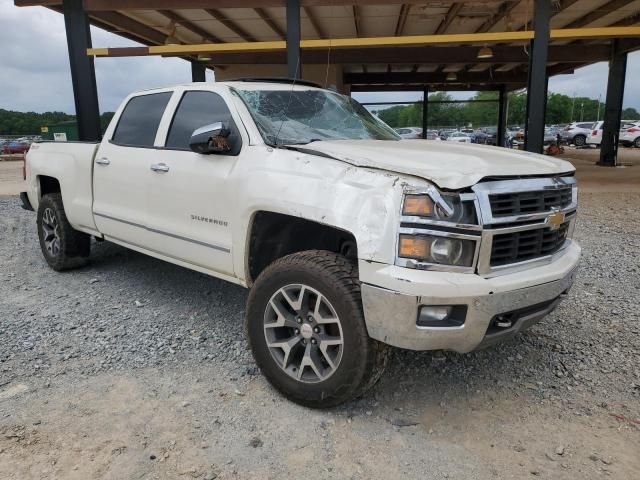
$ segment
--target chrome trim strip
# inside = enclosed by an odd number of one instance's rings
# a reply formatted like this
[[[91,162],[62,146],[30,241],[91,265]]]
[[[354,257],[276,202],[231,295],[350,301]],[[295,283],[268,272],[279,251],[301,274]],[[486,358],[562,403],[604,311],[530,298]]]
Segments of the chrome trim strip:
[[[571,204],[559,211],[567,213],[577,208],[577,189],[575,177],[548,177],[543,178],[512,180],[505,180],[480,183],[473,186],[472,189],[477,195],[482,218],[481,223],[485,225],[493,224],[512,223],[523,221],[538,220],[548,218],[550,211],[521,215],[493,217],[489,198],[490,194],[515,193],[542,190],[554,190],[568,187],[572,187],[572,199]]]
[[[477,263],[480,250],[480,241],[481,237],[477,235],[467,235],[458,233],[435,230],[406,228],[400,227],[398,230],[397,243],[401,234],[418,235],[427,235],[454,238],[476,242],[471,266],[460,266],[422,262],[418,260],[406,258],[398,256],[397,244],[396,246],[395,265],[403,267],[425,270],[436,271],[444,271],[458,273],[475,273]]]
[[[422,229],[400,227],[398,230],[399,234],[418,235],[427,235],[440,237],[444,237],[474,241],[478,241],[480,237],[478,235],[464,234],[453,232],[442,231],[438,230]]]
[[[221,251],[229,254],[231,250],[228,248],[185,237],[156,229],[140,224],[126,220],[117,218],[94,211],[93,214],[97,216],[136,227],[144,229],[151,232],[163,235],[180,240],[186,241],[192,243],[211,248],[215,250]]]
[[[569,221],[570,223],[568,229],[567,236],[563,245],[553,254],[539,257],[528,260],[493,267],[490,265],[492,245],[494,236],[504,233],[509,233],[513,229],[507,229],[485,230],[483,233],[481,243],[481,251],[478,264],[478,273],[487,278],[501,274],[518,272],[535,266],[547,264],[552,262],[559,257],[571,242],[570,232],[574,230],[576,217],[574,216]],[[530,228],[529,230],[546,227],[546,224],[542,224],[534,228]]]
[[[485,278],[489,278],[508,273],[515,273],[535,267],[545,265],[553,262],[563,255],[565,251],[572,242],[572,240],[567,239],[560,249],[551,255],[544,256],[520,262],[502,265],[501,266],[491,267],[488,272],[481,275]]]
[[[473,266],[469,267],[430,263],[426,262],[421,262],[417,260],[400,257],[397,257],[395,263],[396,266],[411,268],[419,270],[438,271],[442,272],[465,273],[475,273],[475,269]]]
[[[455,229],[460,229],[478,231],[482,231],[482,225],[465,224],[461,224],[455,223],[439,220],[433,220],[429,218],[425,217],[413,216],[400,216],[400,223],[408,223],[424,225],[432,225],[445,227]]]

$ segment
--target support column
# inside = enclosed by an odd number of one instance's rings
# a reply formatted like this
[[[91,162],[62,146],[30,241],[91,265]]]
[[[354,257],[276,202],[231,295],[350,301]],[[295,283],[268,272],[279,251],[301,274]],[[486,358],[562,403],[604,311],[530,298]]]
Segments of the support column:
[[[499,99],[498,106],[499,104],[498,117],[497,131],[496,140],[496,146],[504,147],[505,145],[506,120],[507,114],[507,94],[506,89],[504,85],[501,85],[499,92]]]
[[[63,8],[72,82],[79,139],[83,141],[100,141],[101,135],[100,116],[93,56],[87,56],[87,48],[92,48],[89,20],[83,8],[83,0],[63,0]]]
[[[427,140],[428,120],[428,96],[429,92],[426,86],[423,91],[422,114],[422,138]]]
[[[286,36],[287,54],[288,76],[290,78],[301,79],[302,73],[302,69],[300,51],[301,27],[300,18],[300,9],[299,0],[287,0],[286,9]]]
[[[525,150],[537,153],[543,152],[547,89],[548,81],[546,70],[548,52],[551,6],[551,0],[534,0],[534,38],[531,42],[527,91],[527,104],[525,130]]]
[[[206,66],[198,61],[191,61],[192,82],[206,82]]]
[[[615,167],[617,163],[618,142],[625,82],[627,59],[627,53],[620,53],[618,47],[619,41],[615,39],[612,43],[611,57],[609,64],[609,68],[607,90],[600,155],[600,159],[598,165]]]

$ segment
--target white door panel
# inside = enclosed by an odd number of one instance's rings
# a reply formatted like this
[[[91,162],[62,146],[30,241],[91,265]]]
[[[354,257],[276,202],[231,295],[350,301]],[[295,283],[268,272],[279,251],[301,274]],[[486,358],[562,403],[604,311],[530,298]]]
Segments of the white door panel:
[[[149,237],[147,213],[149,166],[154,163],[157,150],[154,146],[160,123],[165,113],[166,107],[173,94],[172,90],[131,96],[112,123],[117,126],[109,128],[107,138],[101,143],[94,161],[94,193],[93,210],[96,226],[105,236],[136,245],[145,245]]]
[[[115,145],[108,142],[103,142],[97,153],[94,168],[94,194],[93,209],[95,221],[99,231],[104,234],[121,240],[143,245],[146,240],[146,232],[143,227],[147,224],[146,203],[146,183],[149,172],[148,164],[152,162],[153,149],[126,147]]]
[[[229,212],[230,195],[227,178],[239,157],[211,155],[200,155],[193,152],[169,150],[157,150],[156,163],[166,166],[166,171],[149,171],[148,188],[148,221],[151,233],[148,242],[149,248],[186,262],[223,273],[233,274],[233,265],[231,251],[232,243]]]
[[[161,125],[165,138],[156,140],[165,148],[157,148],[153,163],[149,164],[149,174],[147,182],[147,212],[150,235],[148,246],[152,249],[184,262],[225,274],[233,274],[232,243],[230,222],[233,216],[231,211],[233,203],[228,178],[239,158],[238,147],[228,155],[202,155],[189,150],[189,139],[196,129],[221,121],[231,129],[233,138],[240,139],[240,135],[227,104],[221,95],[206,88],[178,89],[168,108]],[[241,145],[239,140],[229,145]]]

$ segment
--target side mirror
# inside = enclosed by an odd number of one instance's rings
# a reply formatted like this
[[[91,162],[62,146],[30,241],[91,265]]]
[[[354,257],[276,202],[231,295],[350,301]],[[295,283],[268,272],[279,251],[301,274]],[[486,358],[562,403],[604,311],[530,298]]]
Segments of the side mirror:
[[[204,154],[229,154],[233,149],[232,140],[230,137],[231,131],[221,122],[217,122],[212,124],[196,129],[191,136],[189,144],[191,150],[197,153]]]

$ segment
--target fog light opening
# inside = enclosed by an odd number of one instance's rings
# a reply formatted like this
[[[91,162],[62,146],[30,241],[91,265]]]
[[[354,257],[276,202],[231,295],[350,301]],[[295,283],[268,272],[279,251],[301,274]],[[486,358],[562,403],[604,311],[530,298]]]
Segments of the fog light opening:
[[[417,327],[429,327],[444,328],[459,327],[464,324],[467,309],[466,305],[434,305],[429,306],[420,306],[416,323]]]

